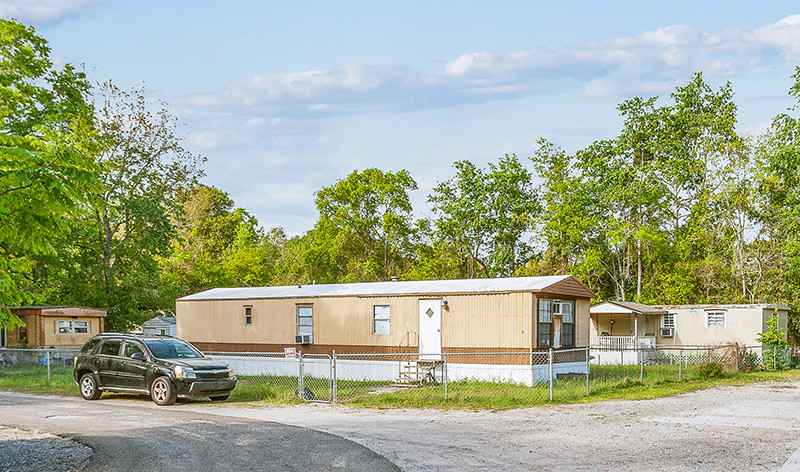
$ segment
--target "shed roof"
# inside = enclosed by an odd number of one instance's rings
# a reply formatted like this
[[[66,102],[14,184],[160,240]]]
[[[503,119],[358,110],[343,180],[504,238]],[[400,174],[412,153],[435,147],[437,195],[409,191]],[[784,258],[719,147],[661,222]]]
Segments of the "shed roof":
[[[571,275],[557,275],[555,276],[445,280],[423,281],[402,281],[382,282],[261,287],[217,288],[179,298],[178,301],[217,300],[294,298],[364,296],[399,296],[498,293],[519,292],[550,292],[582,298],[591,298],[596,295]]]
[[[665,314],[669,312],[659,307],[651,306],[634,302],[620,301],[604,301],[592,305],[590,308],[590,314],[603,313],[615,313],[652,314]]]
[[[175,317],[167,317],[161,316],[163,317],[156,317],[146,321],[142,325],[143,327],[160,326],[175,325],[176,321]]]

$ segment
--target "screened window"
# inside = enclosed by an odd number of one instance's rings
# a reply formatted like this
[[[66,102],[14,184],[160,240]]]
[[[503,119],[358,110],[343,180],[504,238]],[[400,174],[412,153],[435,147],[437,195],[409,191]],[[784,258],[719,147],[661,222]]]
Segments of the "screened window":
[[[373,305],[373,334],[384,335],[390,334],[390,305]]]
[[[88,321],[70,320],[58,320],[57,323],[57,332],[60,334],[86,334],[89,332],[88,325]]]
[[[244,309],[244,322],[245,326],[251,326],[253,317],[252,316],[252,306],[245,306]]]
[[[713,327],[725,327],[725,312],[707,312],[706,317],[706,327],[710,328]]]
[[[313,306],[297,306],[297,335],[313,335]]]
[[[662,315],[661,322],[661,328],[670,328],[674,329],[675,327],[675,314],[673,313],[670,313]]]

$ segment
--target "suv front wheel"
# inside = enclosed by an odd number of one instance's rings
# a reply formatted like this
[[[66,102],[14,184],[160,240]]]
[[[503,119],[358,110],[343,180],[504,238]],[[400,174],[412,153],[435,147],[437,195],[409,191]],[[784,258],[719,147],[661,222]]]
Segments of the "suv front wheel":
[[[80,392],[82,397],[87,400],[94,400],[98,399],[102,395],[102,391],[98,388],[96,378],[93,373],[87,373],[82,375],[79,382]]]
[[[170,405],[176,402],[177,395],[175,389],[167,376],[162,376],[154,380],[151,387],[151,397],[154,402],[159,405]]]

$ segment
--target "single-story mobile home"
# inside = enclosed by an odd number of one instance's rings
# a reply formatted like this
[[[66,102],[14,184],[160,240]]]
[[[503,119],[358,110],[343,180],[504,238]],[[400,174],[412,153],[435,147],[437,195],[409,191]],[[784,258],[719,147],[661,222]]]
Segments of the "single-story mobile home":
[[[589,304],[595,294],[571,275],[556,276],[432,281],[400,281],[365,283],[236,288],[218,288],[180,298],[176,302],[177,335],[205,351],[280,352],[287,348],[294,348],[307,354],[356,353],[418,353],[420,358],[440,359],[442,353],[516,353],[589,346]],[[509,357],[502,361],[496,358],[491,362],[499,364],[526,364],[529,380],[533,356]]]
[[[779,304],[735,304],[671,305],[649,306],[631,302],[605,301],[591,306],[590,340],[596,363],[638,363],[638,354],[633,350],[660,347],[682,346],[691,347],[708,347],[737,344],[741,347],[755,347],[761,345],[757,337],[769,329],[766,323],[770,317],[777,316],[778,326],[787,334],[789,306]],[[628,358],[609,351],[627,352]]]
[[[68,306],[25,306],[8,308],[12,313],[18,316],[24,326],[13,328],[0,328],[0,347],[15,348],[65,347],[73,348],[80,347],[91,337],[104,331],[105,310],[92,308]]]

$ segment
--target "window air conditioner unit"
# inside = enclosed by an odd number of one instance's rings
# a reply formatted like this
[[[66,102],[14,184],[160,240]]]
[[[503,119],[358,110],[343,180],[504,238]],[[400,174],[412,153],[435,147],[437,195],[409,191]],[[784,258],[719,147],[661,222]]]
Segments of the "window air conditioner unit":
[[[312,335],[296,335],[295,338],[295,344],[311,344],[312,342]]]
[[[661,336],[664,337],[673,337],[674,335],[674,328],[661,328]]]

